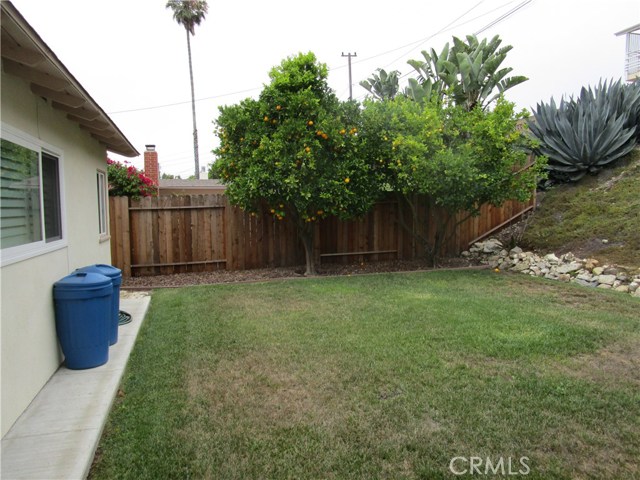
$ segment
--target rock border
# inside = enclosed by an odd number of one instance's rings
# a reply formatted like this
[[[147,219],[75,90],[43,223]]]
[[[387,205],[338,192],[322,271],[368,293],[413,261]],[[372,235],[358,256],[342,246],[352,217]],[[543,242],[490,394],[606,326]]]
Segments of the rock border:
[[[474,243],[467,251],[462,252],[462,257],[488,266],[493,269],[503,270],[560,281],[575,283],[585,287],[607,289],[629,294],[634,297],[640,298],[640,273],[631,274],[623,268],[615,265],[600,265],[598,260],[592,258],[584,259],[578,258],[570,252],[559,257],[552,253],[542,256],[530,251],[525,252],[521,247],[515,247],[507,251],[499,240],[495,238],[490,238],[484,241]]]

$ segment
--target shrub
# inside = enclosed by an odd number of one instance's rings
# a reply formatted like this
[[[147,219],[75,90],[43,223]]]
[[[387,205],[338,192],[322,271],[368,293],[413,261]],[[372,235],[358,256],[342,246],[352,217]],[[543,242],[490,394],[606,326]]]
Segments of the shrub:
[[[143,197],[154,195],[157,191],[157,187],[152,180],[134,166],[107,159],[107,169],[109,185],[109,196],[127,196],[136,199]]]
[[[634,148],[640,103],[640,88],[624,85],[619,80],[614,83],[601,82],[596,88],[582,88],[580,95],[577,99],[561,100],[558,106],[552,98],[549,104],[539,103],[534,112],[534,121],[529,122],[530,130],[540,141],[540,152],[548,157],[549,178],[558,182],[577,181],[587,173],[595,173],[626,155]]]

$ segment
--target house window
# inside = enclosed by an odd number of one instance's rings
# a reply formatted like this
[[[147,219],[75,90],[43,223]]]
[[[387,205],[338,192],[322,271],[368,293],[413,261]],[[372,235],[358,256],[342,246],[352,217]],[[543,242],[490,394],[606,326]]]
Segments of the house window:
[[[60,155],[29,137],[13,134],[13,129],[6,128],[3,123],[1,143],[0,182],[0,247],[2,264],[11,263],[59,248],[64,247],[66,243],[63,232],[61,177],[61,164]]]
[[[43,152],[41,161],[42,168],[43,201],[44,211],[45,241],[48,243],[62,238],[61,210],[60,203],[60,187],[59,164],[58,158],[50,154]]]
[[[97,173],[97,185],[98,205],[99,235],[102,237],[108,237],[108,225],[107,194],[107,176],[106,172],[98,170]]]
[[[40,241],[42,240],[40,181],[39,168],[40,163],[38,152],[6,140],[2,138],[1,143],[0,183],[1,192],[0,201],[0,246],[2,250],[8,248]]]

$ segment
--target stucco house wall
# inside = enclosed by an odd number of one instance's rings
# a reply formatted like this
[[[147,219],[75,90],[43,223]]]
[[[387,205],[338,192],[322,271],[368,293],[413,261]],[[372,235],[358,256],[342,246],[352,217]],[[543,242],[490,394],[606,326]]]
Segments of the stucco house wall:
[[[42,144],[59,154],[61,161],[63,223],[63,229],[66,233],[66,245],[58,250],[2,266],[0,279],[2,328],[1,333],[1,380],[2,436],[62,362],[55,331],[52,292],[53,283],[79,267],[95,263],[110,263],[110,249],[108,238],[100,237],[97,217],[98,205],[96,180],[97,170],[106,171],[104,147],[68,119],[63,112],[52,109],[45,100],[32,94],[26,82],[2,73],[2,101],[1,114],[4,130]]]
[[[44,170],[28,174],[20,173],[20,181],[10,179],[15,165],[27,165],[14,162],[11,143],[32,151],[51,153],[56,159],[59,194],[49,198],[60,198],[61,238],[44,231],[50,242],[21,239],[17,247],[7,243],[0,251],[0,432],[3,437],[64,360],[56,334],[52,284],[80,267],[98,263],[109,264],[111,259],[108,231],[100,233],[99,216],[99,197],[108,205],[104,188],[99,192],[99,179],[106,183],[106,151],[113,142],[114,151],[130,156],[140,155],[114,124],[58,59],[10,2],[3,1],[1,6],[3,38],[0,115],[2,140],[7,142],[7,161],[2,171],[3,186],[2,195],[15,195],[16,185],[30,191],[29,183],[45,175]],[[16,218],[15,209],[7,203],[7,210],[14,209],[3,218],[3,228]],[[77,103],[83,107],[76,109],[57,103],[56,98],[63,102]],[[38,196],[47,195],[42,183]],[[96,119],[92,123],[77,115]]]

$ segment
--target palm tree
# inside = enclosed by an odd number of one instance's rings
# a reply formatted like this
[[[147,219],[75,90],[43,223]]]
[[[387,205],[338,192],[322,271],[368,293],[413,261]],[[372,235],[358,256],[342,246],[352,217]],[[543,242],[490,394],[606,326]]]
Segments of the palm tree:
[[[190,36],[195,34],[195,26],[200,24],[208,11],[208,6],[206,0],[169,0],[165,7],[173,9],[173,17],[180,25],[184,26],[187,36],[187,41],[192,101],[193,129],[195,170],[195,178],[199,178],[199,164],[198,143],[196,122],[195,103],[194,85],[190,41]]]

